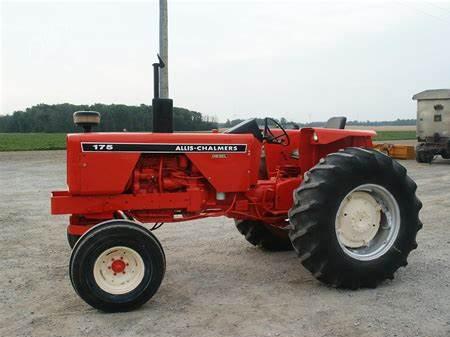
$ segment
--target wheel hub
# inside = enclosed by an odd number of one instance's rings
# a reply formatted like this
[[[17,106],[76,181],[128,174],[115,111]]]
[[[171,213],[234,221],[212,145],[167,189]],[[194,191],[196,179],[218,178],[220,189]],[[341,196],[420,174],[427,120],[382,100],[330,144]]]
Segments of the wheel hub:
[[[124,263],[123,260],[114,260],[111,265],[111,269],[116,273],[123,273],[126,267],[125,261]]]
[[[336,224],[338,237],[343,244],[348,247],[355,248],[366,246],[375,236],[379,229],[381,217],[381,207],[371,195],[365,192],[355,192],[345,198],[341,205],[341,209],[338,215]]]
[[[376,259],[384,254],[391,248],[395,241],[399,232],[400,224],[400,210],[397,201],[390,191],[381,185],[373,184],[364,184],[355,188],[347,194],[341,202],[336,214],[335,225],[337,239],[340,246],[346,254],[358,260],[367,261]]]
[[[106,292],[118,295],[127,293],[135,289],[140,283],[144,277],[145,267],[142,257],[134,250],[128,247],[119,246],[110,248],[101,253],[94,263],[94,270],[93,270],[95,281],[100,288]]]

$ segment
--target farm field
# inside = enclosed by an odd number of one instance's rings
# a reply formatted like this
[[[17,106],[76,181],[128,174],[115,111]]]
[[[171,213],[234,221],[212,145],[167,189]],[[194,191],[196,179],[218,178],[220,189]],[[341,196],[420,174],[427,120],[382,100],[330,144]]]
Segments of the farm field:
[[[0,151],[28,151],[51,150],[55,150],[66,149],[65,138],[66,134],[62,133],[0,133]],[[415,130],[410,130],[403,128],[400,130],[387,130],[382,127],[374,128],[377,132],[377,135],[374,140],[379,141],[408,140],[416,139]]]
[[[0,133],[0,151],[20,151],[43,150],[56,150],[65,149],[65,139],[66,135],[62,133]]]
[[[374,141],[386,141],[407,140],[415,140],[416,138],[416,131],[386,131],[382,130],[384,131],[376,131],[378,136],[374,137]]]
[[[50,216],[50,191],[66,189],[65,164],[65,151],[43,151],[38,152],[0,152],[0,217],[2,257],[2,270],[0,277],[0,336],[82,336],[235,337],[290,337],[298,336],[321,337],[356,337],[419,336],[448,337],[450,333],[450,270],[448,263],[450,244],[448,211],[450,202],[446,192],[450,189],[450,160],[437,159],[431,164],[419,164],[414,161],[400,161],[418,185],[417,193],[423,204],[420,216],[424,225],[417,238],[419,246],[409,257],[409,265],[396,273],[394,281],[387,281],[377,288],[354,291],[334,289],[321,284],[302,267],[294,252],[269,253],[248,244],[234,226],[233,220],[222,217],[165,225],[155,232],[165,250],[167,261],[167,271],[160,289],[153,299],[138,310],[126,313],[105,314],[92,309],[75,294],[68,275],[69,248],[66,239],[67,216]]]
[[[360,125],[347,125],[346,128],[349,129],[368,129],[377,131],[415,131],[417,126],[413,125],[388,125],[380,126]]]

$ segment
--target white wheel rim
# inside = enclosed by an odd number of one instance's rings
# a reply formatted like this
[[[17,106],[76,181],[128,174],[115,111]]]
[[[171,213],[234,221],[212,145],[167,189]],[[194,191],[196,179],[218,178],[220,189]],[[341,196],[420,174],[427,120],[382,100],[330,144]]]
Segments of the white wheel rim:
[[[94,263],[93,272],[95,281],[100,288],[104,291],[111,294],[118,295],[125,294],[135,289],[140,284],[144,277],[145,267],[142,257],[134,250],[128,247],[121,246],[117,246],[108,249],[101,253]]]
[[[348,193],[341,202],[335,220],[335,226],[337,238],[341,247],[346,254],[358,260],[367,261],[377,259],[386,253],[392,246],[397,238],[400,226],[400,212],[398,204],[393,195],[386,189],[380,185],[372,184],[365,184],[359,186]]]

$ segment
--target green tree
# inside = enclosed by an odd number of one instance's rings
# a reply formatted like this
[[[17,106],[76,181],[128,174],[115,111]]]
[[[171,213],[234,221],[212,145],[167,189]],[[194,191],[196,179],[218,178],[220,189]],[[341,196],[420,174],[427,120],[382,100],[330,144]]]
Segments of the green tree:
[[[58,132],[80,132],[80,129],[74,125],[72,116],[75,111],[86,110],[98,111],[101,115],[101,123],[95,130],[102,131],[123,131],[124,129],[128,131],[151,131],[153,122],[152,110],[152,106],[142,104],[138,106],[131,106],[119,104],[115,104],[107,105],[99,103],[91,105],[76,105],[66,103],[54,105],[39,104],[23,111],[15,111],[12,115],[0,116],[0,132],[45,132],[49,133]],[[209,130],[218,127],[218,124],[213,117],[205,117],[201,113],[178,107],[174,107],[174,129],[179,131],[200,130]]]

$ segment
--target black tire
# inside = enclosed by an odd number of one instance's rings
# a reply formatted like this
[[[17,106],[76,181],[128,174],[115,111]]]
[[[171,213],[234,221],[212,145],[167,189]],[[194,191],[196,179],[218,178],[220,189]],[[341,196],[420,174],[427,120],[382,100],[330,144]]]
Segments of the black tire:
[[[434,153],[426,150],[426,149],[423,148],[423,144],[421,144],[416,147],[416,161],[419,163],[431,163],[434,158]]]
[[[423,163],[425,162],[423,158],[423,152],[417,149],[416,150],[416,161],[419,163]]]
[[[407,175],[405,168],[389,157],[377,151],[358,148],[348,148],[337,153],[329,154],[307,173],[303,182],[294,193],[294,204],[289,213],[291,228],[289,235],[293,245],[304,267],[310,271],[318,280],[336,287],[355,289],[363,287],[373,288],[386,279],[393,279],[393,274],[399,267],[407,265],[407,258],[412,249],[417,248],[416,235],[422,226],[418,216],[422,205],[415,195],[416,185]],[[382,255],[374,259],[366,261],[352,257],[343,250],[337,238],[335,223],[336,215],[342,201],[351,190],[364,184],[377,184],[390,192],[397,202],[399,209],[399,231],[390,248]]]
[[[445,159],[450,159],[450,154],[447,150],[443,150],[441,153],[442,158]]]
[[[286,231],[276,228],[272,228],[265,224],[259,221],[245,220],[235,220],[235,224],[238,230],[245,238],[248,242],[255,246],[257,246],[269,251],[285,251],[293,249],[291,242],[288,236]]]
[[[72,234],[71,235],[68,231],[67,233],[67,238],[70,248],[74,249],[73,248],[81,236]]]
[[[154,235],[147,229],[131,221],[125,220],[111,220],[96,225],[83,235],[74,247],[70,260],[70,276],[73,287],[79,296],[87,303],[97,309],[107,312],[113,312],[130,311],[147,302],[157,291],[164,277],[166,265],[165,256],[160,243]],[[94,265],[97,257],[110,248],[119,246],[133,249],[142,259],[144,267],[143,277],[139,284],[127,293],[117,295],[104,291],[97,283],[94,276]]]
[[[427,163],[429,164],[433,161],[434,157],[434,154],[430,152],[426,151],[425,150],[422,154],[422,157],[423,163]]]

